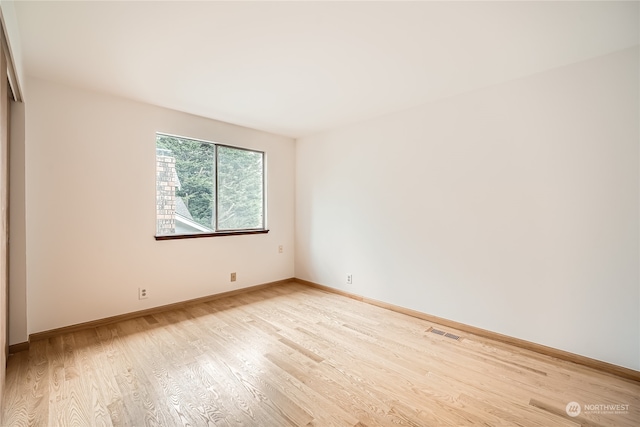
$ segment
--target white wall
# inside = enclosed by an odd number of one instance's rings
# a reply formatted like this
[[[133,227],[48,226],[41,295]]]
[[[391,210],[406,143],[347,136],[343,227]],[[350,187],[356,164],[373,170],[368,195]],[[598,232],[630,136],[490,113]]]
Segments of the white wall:
[[[26,107],[26,212],[28,332],[32,333],[249,286],[294,277],[294,140],[287,138],[109,96],[66,87],[35,79],[28,79],[29,99]],[[155,241],[155,131],[208,140],[267,151],[268,234],[163,241]],[[139,286],[148,287],[150,298],[141,301],[136,297]],[[238,282],[230,283],[229,272],[237,272]],[[283,254],[277,253],[280,243],[286,248]]]
[[[639,86],[638,49],[636,48],[447,99],[439,102],[296,141],[296,277],[504,334],[640,370],[639,199]],[[353,274],[353,285],[345,285],[346,273]]]

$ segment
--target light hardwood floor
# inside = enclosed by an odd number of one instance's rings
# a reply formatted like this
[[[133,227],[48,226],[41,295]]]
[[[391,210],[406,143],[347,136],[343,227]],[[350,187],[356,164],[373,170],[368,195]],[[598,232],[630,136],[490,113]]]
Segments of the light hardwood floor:
[[[1,425],[12,426],[185,426],[400,426],[640,426],[640,384],[567,362],[442,327],[438,325],[298,284],[288,284],[95,328],[32,343],[29,350],[9,357]],[[568,417],[565,406],[573,400],[581,405],[582,412],[576,417]],[[462,336],[460,340],[444,337],[430,331],[431,327]],[[626,405],[613,414],[598,405]]]

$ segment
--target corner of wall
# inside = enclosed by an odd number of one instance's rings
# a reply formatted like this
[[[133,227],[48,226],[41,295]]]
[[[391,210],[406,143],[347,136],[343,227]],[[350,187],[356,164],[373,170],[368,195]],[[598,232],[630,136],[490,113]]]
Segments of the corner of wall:
[[[20,36],[15,8],[14,1],[0,0],[0,18],[4,33],[7,40],[8,50],[10,60],[13,66],[14,82],[10,82],[17,87],[11,88],[16,92],[22,95],[17,98],[20,100],[24,100],[25,79]]]

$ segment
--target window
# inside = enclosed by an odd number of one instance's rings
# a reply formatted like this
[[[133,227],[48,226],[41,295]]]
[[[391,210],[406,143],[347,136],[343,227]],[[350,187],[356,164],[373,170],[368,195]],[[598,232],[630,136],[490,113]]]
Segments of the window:
[[[264,156],[263,152],[158,133],[156,137],[156,239],[162,239],[266,232],[264,219],[265,201]]]

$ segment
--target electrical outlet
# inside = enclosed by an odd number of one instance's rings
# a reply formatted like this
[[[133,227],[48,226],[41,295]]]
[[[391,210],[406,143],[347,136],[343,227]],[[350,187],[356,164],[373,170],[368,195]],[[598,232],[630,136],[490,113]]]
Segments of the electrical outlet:
[[[138,288],[138,296],[139,300],[146,299],[148,298],[148,292],[147,288]]]
[[[230,281],[233,282],[237,281],[236,280],[236,273],[234,272],[232,273],[231,273],[230,277]]]
[[[279,253],[283,253],[284,251],[283,245],[279,245],[278,247],[278,251]]]
[[[346,277],[346,282],[347,284],[351,284],[353,283],[352,279],[352,275],[350,274],[349,273]]]

